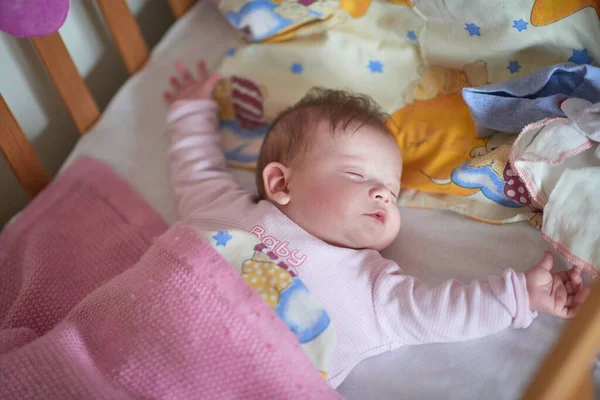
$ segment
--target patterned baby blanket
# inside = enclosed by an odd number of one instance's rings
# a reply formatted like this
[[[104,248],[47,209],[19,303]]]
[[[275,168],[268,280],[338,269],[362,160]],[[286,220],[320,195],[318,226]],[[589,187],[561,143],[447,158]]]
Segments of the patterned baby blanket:
[[[345,88],[371,95],[392,116],[391,125],[404,155],[403,190],[398,203],[406,207],[449,209],[488,223],[503,223],[533,219],[536,213],[530,207],[506,196],[506,183],[510,179],[508,166],[509,152],[516,135],[511,131],[491,130],[475,124],[470,110],[461,94],[463,89],[489,84],[496,84],[527,75],[547,66],[564,63],[579,65],[597,63],[600,57],[597,39],[600,35],[599,5],[593,0],[564,1],[534,0],[485,1],[459,0],[450,2],[441,0],[342,0],[338,1],[296,0],[221,0],[220,7],[225,16],[247,39],[228,51],[219,70],[225,77],[216,93],[228,158],[232,166],[253,169],[262,138],[276,114],[301,98],[311,86]],[[509,112],[499,118],[512,119]]]

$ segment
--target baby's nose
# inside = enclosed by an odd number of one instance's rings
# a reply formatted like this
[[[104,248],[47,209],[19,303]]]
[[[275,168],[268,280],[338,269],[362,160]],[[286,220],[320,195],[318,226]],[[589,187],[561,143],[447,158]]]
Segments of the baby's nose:
[[[384,187],[376,187],[371,190],[371,197],[375,200],[384,202],[386,205],[390,201],[387,189]]]

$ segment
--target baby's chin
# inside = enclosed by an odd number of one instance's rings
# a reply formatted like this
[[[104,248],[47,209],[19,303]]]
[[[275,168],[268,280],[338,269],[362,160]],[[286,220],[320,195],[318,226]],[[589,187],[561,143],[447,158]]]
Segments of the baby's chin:
[[[363,248],[373,249],[371,250],[381,251],[390,246],[394,241],[398,235],[398,233],[394,234],[396,235],[387,235],[387,237],[381,238],[383,237],[379,236],[366,244],[367,245]]]
[[[365,248],[378,251],[381,251],[388,247],[393,241],[393,239],[391,240],[384,241],[382,242],[374,243],[369,246],[365,247]]]
[[[359,240],[349,241],[339,243],[338,246],[358,250],[372,250],[381,251],[388,247],[394,241],[395,237],[382,239],[381,237],[375,238],[367,238]]]

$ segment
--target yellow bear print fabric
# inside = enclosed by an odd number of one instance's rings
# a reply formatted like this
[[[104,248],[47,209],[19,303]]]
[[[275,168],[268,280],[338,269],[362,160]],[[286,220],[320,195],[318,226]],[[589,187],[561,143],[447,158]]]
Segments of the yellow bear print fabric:
[[[511,194],[507,153],[513,138],[502,132],[484,130],[475,124],[462,97],[462,89],[502,82],[532,73],[546,66],[560,63],[597,64],[600,59],[596,38],[600,37],[599,4],[597,0],[510,0],[499,2],[424,0],[222,0],[219,4],[222,13],[244,38],[227,51],[218,70],[226,78],[217,89],[224,146],[229,164],[238,168],[254,169],[262,140],[272,120],[283,110],[296,102],[313,86],[347,89],[369,95],[391,116],[390,126],[404,155],[403,190],[399,198],[399,206],[451,210],[485,222],[496,223],[537,220],[532,209]]]
[[[404,171],[402,177],[402,187],[427,192],[437,192],[463,196],[473,194],[476,190],[462,187],[453,183],[451,177],[453,170],[463,163],[471,160],[471,150],[485,144],[485,139],[478,137],[467,106],[460,95],[446,95],[427,100],[417,100],[413,103],[399,110],[392,115],[392,129],[403,154]]]
[[[475,126],[468,107],[460,94],[463,88],[488,84],[488,75],[485,61],[479,60],[456,69],[433,66],[421,68],[419,79],[408,85],[403,94],[406,105],[392,114],[389,125],[403,154],[402,193],[398,204],[415,207],[450,209],[484,222],[494,223],[530,219],[532,212],[527,205],[512,198],[507,170],[509,163],[509,152],[515,136],[498,133],[490,137],[482,137]]]
[[[451,178],[452,173],[459,165],[472,160],[472,150],[485,145],[485,139],[479,137],[467,106],[460,94],[462,88],[486,83],[487,72],[483,61],[479,61],[464,67],[462,71],[435,66],[422,69],[421,78],[406,89],[403,95],[408,104],[392,114],[391,128],[403,153],[403,161],[404,169],[402,179],[402,187],[425,192],[436,192],[461,196],[467,196],[475,193],[478,189],[466,188],[455,184]]]
[[[246,261],[243,265],[242,270],[242,278],[268,303],[271,308],[275,309],[279,303],[280,297],[280,293],[291,285],[292,281],[292,277],[288,273],[277,266],[271,261],[258,261],[256,254],[254,259]]]

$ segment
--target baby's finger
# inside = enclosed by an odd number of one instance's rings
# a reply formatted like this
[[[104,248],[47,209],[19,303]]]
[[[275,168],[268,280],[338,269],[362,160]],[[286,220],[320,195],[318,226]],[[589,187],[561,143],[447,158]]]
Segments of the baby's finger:
[[[558,316],[563,318],[566,319],[572,319],[570,318],[576,317],[575,316],[577,312],[577,308],[569,307],[565,307],[560,311]]]
[[[566,275],[564,279],[565,285],[569,294],[574,294],[579,291],[583,284],[583,280],[581,274],[581,270],[577,267],[573,267],[572,269],[564,272]]]
[[[577,293],[579,289],[579,287],[575,286],[572,281],[568,281],[565,283],[565,287],[569,295],[573,295]]]
[[[556,272],[554,274],[559,276],[565,281],[570,280],[570,274],[571,270],[564,270]]]
[[[590,288],[583,288],[574,296],[569,296],[571,299],[567,298],[567,302],[566,306],[559,311],[558,316],[568,319],[573,318],[577,313],[581,305],[587,298],[590,292]]]
[[[174,76],[173,75],[170,79],[170,83],[172,87],[175,92],[179,91],[181,88],[181,84],[178,79]]]
[[[173,95],[170,92],[166,91],[163,94],[163,98],[168,105],[172,104],[174,99]]]
[[[583,283],[582,272],[582,268],[577,266],[575,266],[569,271],[569,275],[571,282],[573,282],[573,287],[577,288],[581,287],[582,283]]]
[[[539,262],[537,264],[538,267],[541,267],[548,271],[551,271],[553,266],[554,260],[552,253],[548,251],[545,251],[543,256]]]
[[[565,285],[571,281],[570,274],[569,276],[569,271],[558,271],[560,272],[556,272],[552,273],[554,279],[560,280]]]
[[[188,67],[181,61],[177,61],[175,64],[175,68],[176,68],[179,75],[182,79],[183,82],[187,82],[193,80],[192,74],[191,73]]]
[[[575,297],[572,295],[568,295],[566,299],[565,306],[570,308],[571,306],[572,308],[575,304]]]
[[[557,304],[565,304],[567,300],[568,296],[567,290],[563,284],[559,282],[555,282],[554,289],[553,287],[554,297],[554,303]]]
[[[206,67],[204,60],[200,60],[198,63],[197,67],[198,69],[198,80],[201,82],[205,82],[208,77],[208,75]]]

